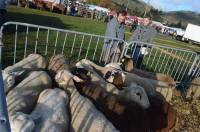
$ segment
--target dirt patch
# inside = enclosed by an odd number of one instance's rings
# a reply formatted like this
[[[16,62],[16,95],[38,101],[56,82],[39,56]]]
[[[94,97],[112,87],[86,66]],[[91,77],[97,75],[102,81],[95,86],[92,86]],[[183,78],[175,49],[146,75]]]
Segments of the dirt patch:
[[[172,131],[177,132],[200,132],[200,100],[189,101],[185,101],[182,97],[178,96],[180,97],[176,96],[178,97],[174,97],[171,103],[177,111],[178,115],[178,120],[176,128]]]

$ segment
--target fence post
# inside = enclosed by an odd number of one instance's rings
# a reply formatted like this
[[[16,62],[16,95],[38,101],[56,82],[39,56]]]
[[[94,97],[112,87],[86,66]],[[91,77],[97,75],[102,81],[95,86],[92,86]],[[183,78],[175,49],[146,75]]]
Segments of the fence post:
[[[2,54],[3,40],[2,42],[3,36],[3,25],[0,29],[0,131],[3,132],[10,132],[11,130],[10,131],[10,126],[8,116],[7,107],[5,95],[3,82],[2,71]]]

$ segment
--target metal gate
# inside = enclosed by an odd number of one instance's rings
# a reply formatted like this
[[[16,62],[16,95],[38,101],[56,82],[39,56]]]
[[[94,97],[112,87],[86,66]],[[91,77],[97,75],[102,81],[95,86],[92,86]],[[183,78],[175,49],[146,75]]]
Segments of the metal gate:
[[[70,60],[75,61],[85,58],[98,62],[102,62],[104,41],[108,39],[110,43],[118,45],[121,43],[124,43],[124,41],[120,39],[101,36],[92,34],[73,31],[49,27],[30,24],[25,23],[13,22],[7,22],[2,26],[1,31],[2,35],[0,36],[4,46],[2,55],[4,56],[2,59],[3,67],[13,64],[22,59],[31,53],[38,53],[44,56],[49,57],[56,54],[63,54],[67,56]],[[111,46],[105,49],[111,54]],[[112,59],[111,57],[106,63],[113,61],[114,55]]]
[[[176,84],[185,85],[193,79],[200,76],[200,57],[197,53],[190,51],[181,49],[158,45],[141,42],[135,41],[133,41],[126,45],[126,46],[123,51],[123,55],[121,56],[128,55],[132,57],[133,59],[136,67],[144,70],[154,72],[168,74],[178,83]]]

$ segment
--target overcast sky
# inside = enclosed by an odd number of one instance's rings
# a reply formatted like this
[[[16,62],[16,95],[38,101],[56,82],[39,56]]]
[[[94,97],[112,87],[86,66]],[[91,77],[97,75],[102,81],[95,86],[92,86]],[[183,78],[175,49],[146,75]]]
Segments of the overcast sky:
[[[150,0],[150,4],[154,6],[155,8],[160,9],[164,11],[172,11],[183,10],[187,10],[196,12],[200,13],[200,0]],[[141,0],[146,2],[149,0]]]

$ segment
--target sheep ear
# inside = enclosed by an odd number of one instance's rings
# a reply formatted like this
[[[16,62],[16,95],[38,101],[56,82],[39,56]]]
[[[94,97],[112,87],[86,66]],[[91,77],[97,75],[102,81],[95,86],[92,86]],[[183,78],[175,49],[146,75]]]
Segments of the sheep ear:
[[[76,82],[83,82],[85,81],[76,76],[73,76],[73,80]]]

